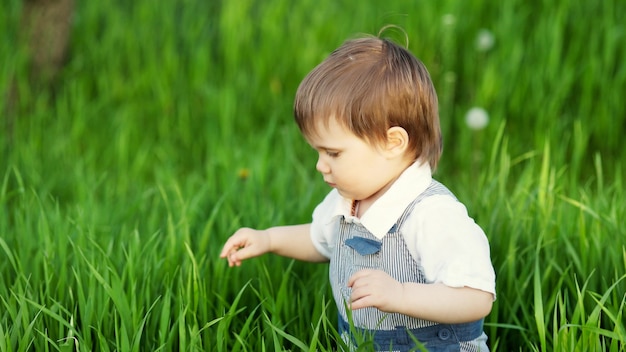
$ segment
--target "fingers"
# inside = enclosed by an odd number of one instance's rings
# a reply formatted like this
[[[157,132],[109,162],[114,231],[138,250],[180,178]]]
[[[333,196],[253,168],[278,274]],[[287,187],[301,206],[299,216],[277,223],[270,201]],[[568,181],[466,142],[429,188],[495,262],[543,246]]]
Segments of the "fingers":
[[[402,289],[402,284],[383,271],[371,269],[364,269],[353,274],[348,281],[347,286],[351,288],[350,303],[350,308],[354,310],[369,307],[375,307],[383,311],[391,312],[396,308],[394,301],[397,301],[398,295]]]
[[[242,238],[242,236],[238,234],[240,233],[235,233],[234,235],[230,237],[224,245],[222,250],[220,254],[220,258],[225,258],[233,252],[238,250],[240,248],[245,246],[246,242],[245,238]]]
[[[353,287],[356,281],[365,277],[369,276],[374,270],[370,269],[362,269],[353,274],[349,279],[347,285],[349,287]]]
[[[234,248],[230,251],[226,257],[229,263],[229,266],[240,266],[243,260],[253,257],[258,255],[254,247],[241,247],[239,248]]]
[[[250,249],[251,244],[244,242],[240,242],[234,241],[231,243],[227,243],[224,248],[220,257],[228,259],[229,266],[240,266],[243,260],[247,259],[253,256]]]
[[[246,228],[241,228],[227,240],[220,254],[220,258],[225,258],[228,260],[229,266],[240,266],[243,260],[260,255],[268,251],[269,241],[266,234],[265,236],[262,231]]]
[[[241,260],[238,259],[236,255],[237,251],[244,245],[235,238],[231,237],[225,244],[220,254],[220,258],[227,258],[229,266],[237,266],[241,265]]]
[[[365,297],[361,297],[357,298],[351,302],[349,306],[351,310],[356,310],[369,307],[373,307],[374,303],[369,296],[363,296]]]
[[[371,302],[368,302],[369,291],[364,287],[368,285],[367,277],[374,271],[370,269],[364,269],[358,271],[351,276],[348,281],[347,286],[352,288],[350,299],[350,308],[353,310],[359,309],[371,306]]]

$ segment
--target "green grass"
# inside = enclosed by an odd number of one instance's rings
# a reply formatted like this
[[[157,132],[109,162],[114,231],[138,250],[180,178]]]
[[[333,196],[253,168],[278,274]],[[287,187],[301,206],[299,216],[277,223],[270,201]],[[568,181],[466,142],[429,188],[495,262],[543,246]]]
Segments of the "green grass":
[[[348,1],[190,1],[155,4],[147,1],[79,2],[74,22],[70,58],[54,90],[39,90],[28,83],[23,52],[16,40],[20,1],[8,0],[0,13],[0,92],[6,92],[15,76],[21,100],[14,110],[14,131],[0,136],[0,351],[235,351],[330,350],[340,343],[335,328],[336,314],[326,276],[327,265],[302,263],[272,256],[260,257],[232,270],[217,256],[224,240],[240,226],[264,227],[309,221],[313,209],[328,190],[314,169],[315,155],[300,136],[290,111],[296,87],[304,75],[345,39],[360,33],[375,33],[387,23],[405,28],[411,50],[427,64],[439,94],[445,151],[436,176],[455,192],[489,236],[499,295],[485,326],[492,350],[626,351],[626,232],[622,224],[626,214],[623,167],[626,156],[621,138],[626,128],[626,65],[625,3],[617,0],[600,2],[486,1],[409,1],[356,3]],[[464,113],[475,105],[490,113],[490,123],[484,130],[472,131],[464,123]],[[495,36],[495,45],[487,51],[476,50],[476,36],[484,28]],[[0,109],[5,116],[9,101],[1,94]],[[392,30],[387,33],[401,42],[404,35]]]

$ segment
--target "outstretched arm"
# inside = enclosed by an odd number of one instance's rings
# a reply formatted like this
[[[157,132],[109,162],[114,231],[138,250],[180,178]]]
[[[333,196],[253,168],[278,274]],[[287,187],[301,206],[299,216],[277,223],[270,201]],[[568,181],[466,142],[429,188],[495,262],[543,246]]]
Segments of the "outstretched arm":
[[[283,256],[300,260],[312,262],[324,262],[329,260],[319,253],[313,244],[310,235],[310,224],[273,227],[265,230],[257,230],[249,228],[242,228],[236,231],[226,242],[219,256],[228,260],[230,266],[239,266],[243,260],[261,255],[270,252]]]

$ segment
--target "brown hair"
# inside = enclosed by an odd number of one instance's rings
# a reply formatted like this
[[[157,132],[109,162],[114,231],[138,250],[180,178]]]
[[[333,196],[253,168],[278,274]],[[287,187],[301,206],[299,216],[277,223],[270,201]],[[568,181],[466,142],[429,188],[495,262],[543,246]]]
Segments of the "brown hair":
[[[332,117],[357,136],[371,143],[378,143],[386,141],[386,133],[389,128],[396,126],[404,128],[409,136],[409,149],[415,159],[421,158],[429,163],[434,172],[442,151],[442,139],[439,121],[437,95],[428,72],[424,65],[406,49],[389,40],[375,37],[365,37],[346,41],[304,78],[297,91],[294,106],[295,119],[304,137],[314,135],[319,122],[328,123]]]

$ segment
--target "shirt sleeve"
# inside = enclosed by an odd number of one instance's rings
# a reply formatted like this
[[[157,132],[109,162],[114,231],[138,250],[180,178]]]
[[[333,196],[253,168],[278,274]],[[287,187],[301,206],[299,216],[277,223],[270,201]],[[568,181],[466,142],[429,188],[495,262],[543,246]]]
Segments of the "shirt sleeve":
[[[413,238],[406,241],[419,258],[428,282],[439,282],[451,287],[470,287],[492,293],[495,300],[495,272],[491,263],[489,243],[485,233],[468,214],[465,206],[450,196],[439,195],[429,197],[417,204],[411,216],[408,231],[405,235]]]
[[[339,200],[340,196],[337,191],[333,189],[318,206],[314,209],[310,231],[312,243],[319,252],[324,256],[330,259],[334,245],[333,236],[333,224],[332,220],[337,203]]]

